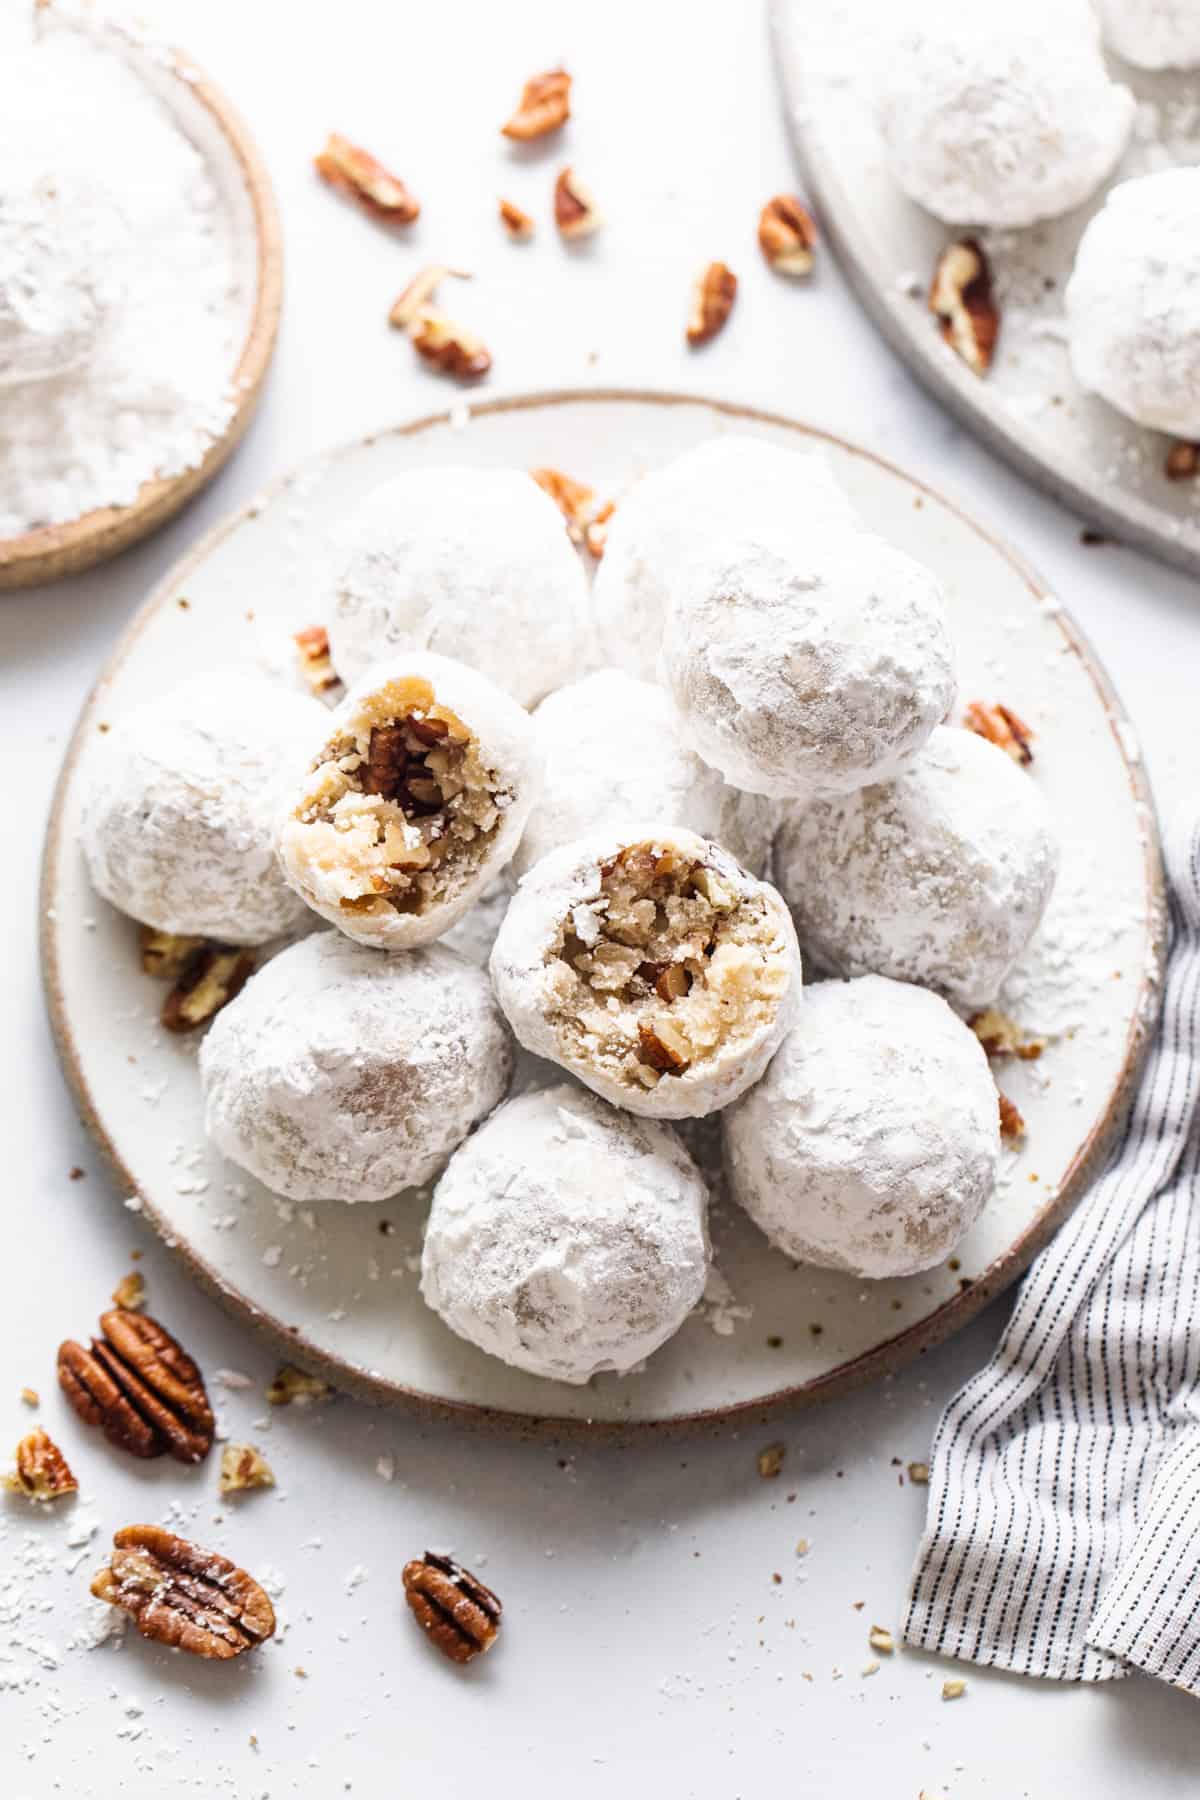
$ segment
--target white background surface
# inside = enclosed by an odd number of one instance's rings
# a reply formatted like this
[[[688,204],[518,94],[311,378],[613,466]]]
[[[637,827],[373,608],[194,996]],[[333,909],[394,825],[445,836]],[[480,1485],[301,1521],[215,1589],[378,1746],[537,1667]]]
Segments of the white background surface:
[[[925,1456],[940,1405],[990,1351],[1004,1306],[915,1369],[837,1406],[696,1442],[608,1450],[490,1440],[341,1402],[255,1426],[276,1354],[204,1299],[118,1202],[72,1115],[43,1020],[35,953],[35,888],[42,821],[73,716],[118,629],[177,554],[262,482],[326,442],[455,399],[382,323],[388,301],[417,264],[444,257],[476,272],[453,306],[492,346],[491,393],[589,382],[687,387],[788,411],[863,440],[964,500],[1046,572],[1106,660],[1139,729],[1164,813],[1193,793],[1200,614],[1193,584],[1121,549],[1080,547],[1078,522],[1030,490],[935,411],[859,315],[827,260],[811,286],[785,284],[762,268],[752,234],[761,201],[794,181],[757,4],[698,7],[693,0],[610,0],[603,8],[543,0],[441,8],[368,0],[282,9],[230,0],[159,0],[150,17],[207,67],[253,123],[279,189],[289,257],[281,353],[251,437],[212,491],[156,540],[92,576],[0,602],[0,683],[8,823],[3,894],[4,1300],[0,1310],[0,1444],[29,1427],[17,1390],[33,1385],[87,1489],[73,1512],[37,1518],[14,1496],[0,1506],[0,1795],[305,1795],[493,1792],[500,1800],[551,1783],[581,1797],[652,1792],[726,1800],[765,1793],[1055,1799],[1194,1792],[1200,1717],[1192,1701],[1143,1680],[1072,1691],[968,1669],[965,1699],[941,1702],[942,1665],[904,1652],[864,1679],[869,1624],[897,1625],[923,1503],[892,1463]],[[63,1413],[53,1386],[56,1342],[86,1332],[137,1247],[153,1305],[205,1367],[246,1371],[256,1390],[220,1398],[231,1436],[263,1444],[281,1486],[221,1509],[214,1471],[122,1460]],[[283,1642],[226,1669],[176,1658],[134,1638],[119,1650],[69,1647],[92,1616],[85,1583],[114,1527],[171,1510],[184,1532],[282,1580]],[[456,1549],[505,1599],[504,1643],[463,1675],[421,1644],[402,1604],[398,1571],[425,1544]],[[398,246],[318,186],[308,161],[331,125],[379,149],[417,189],[426,213]],[[577,111],[562,147],[513,153],[495,133],[527,74],[562,57],[577,77]],[[714,256],[731,262],[743,284],[730,329],[699,355],[682,347],[690,275]],[[547,224],[550,180],[568,157],[596,190],[610,225],[591,245],[566,253]],[[538,241],[512,248],[493,219],[498,191],[539,215]],[[759,1480],[755,1452],[776,1438],[789,1450],[780,1480]],[[99,1527],[88,1551],[66,1546],[82,1517]],[[376,1474],[379,1456],[395,1457],[393,1482]]]

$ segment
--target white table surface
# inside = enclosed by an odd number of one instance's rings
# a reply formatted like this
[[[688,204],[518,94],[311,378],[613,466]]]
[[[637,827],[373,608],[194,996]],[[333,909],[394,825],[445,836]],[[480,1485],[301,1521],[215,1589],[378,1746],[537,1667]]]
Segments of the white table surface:
[[[1142,1680],[1071,1690],[968,1669],[965,1699],[942,1703],[943,1664],[901,1652],[865,1678],[870,1624],[896,1625],[922,1513],[922,1491],[900,1483],[896,1462],[925,1457],[940,1406],[990,1352],[1004,1304],[914,1369],[836,1405],[688,1443],[593,1449],[490,1439],[340,1402],[255,1425],[276,1353],[203,1296],[119,1201],[73,1115],[43,1018],[35,949],[35,894],[42,823],[73,715],[117,632],[149,588],[197,535],[294,460],[334,440],[456,399],[381,321],[408,269],[441,258],[476,272],[453,306],[493,347],[492,393],[586,383],[685,387],[788,411],[866,442],[964,500],[1046,572],[1105,658],[1138,728],[1164,813],[1194,791],[1200,604],[1190,582],[1118,547],[1081,548],[1078,522],[1026,486],[934,409],[858,313],[829,261],[807,287],[771,277],[753,243],[760,202],[795,183],[757,4],[695,6],[694,0],[518,1],[453,8],[368,0],[280,8],[234,0],[156,0],[149,17],[206,66],[253,123],[279,189],[288,253],[285,329],[261,414],[233,464],[183,519],[106,570],[0,603],[0,691],[8,815],[2,897],[6,1267],[0,1322],[0,1444],[29,1428],[19,1388],[41,1389],[43,1418],[68,1449],[87,1494],[48,1518],[9,1495],[0,1507],[0,1793],[10,1800],[49,1796],[493,1794],[500,1800],[553,1783],[576,1796],[917,1795],[1045,1800],[1195,1793],[1200,1714],[1186,1697]],[[122,1460],[64,1413],[52,1366],[59,1338],[86,1333],[136,1247],[152,1301],[206,1368],[246,1371],[255,1391],[218,1396],[231,1437],[261,1443],[280,1478],[277,1492],[219,1506],[214,1471]],[[283,1642],[225,1669],[168,1654],[131,1637],[121,1649],[72,1647],[94,1614],[85,1586],[111,1530],[133,1519],[173,1517],[190,1536],[282,1581]],[[505,1600],[504,1643],[463,1675],[422,1644],[401,1602],[400,1565],[427,1544],[455,1549]],[[420,225],[398,249],[317,184],[310,157],[330,126],[393,155],[426,205]],[[562,57],[577,77],[577,110],[562,149],[511,153],[495,133],[525,75]],[[743,284],[731,327],[699,355],[682,346],[691,273],[715,256],[731,262]],[[550,179],[567,156],[596,190],[610,223],[593,245],[566,254],[545,222]],[[538,213],[539,240],[512,248],[493,219],[498,191]],[[776,1438],[788,1445],[782,1477],[761,1481],[755,1452]],[[97,1526],[90,1547],[67,1545],[82,1520]]]

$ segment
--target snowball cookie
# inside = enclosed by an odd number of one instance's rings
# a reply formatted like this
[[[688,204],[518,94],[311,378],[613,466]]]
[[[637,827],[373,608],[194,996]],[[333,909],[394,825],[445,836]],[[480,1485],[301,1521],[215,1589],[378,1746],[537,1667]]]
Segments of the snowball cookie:
[[[950,224],[1014,228],[1061,215],[1083,202],[1111,171],[1126,146],[1137,107],[1132,93],[1109,78],[1100,50],[1097,24],[1085,0],[1011,0],[987,9],[957,0],[911,0],[880,19],[875,96],[876,118],[894,178],[911,199]]]
[[[284,877],[315,911],[364,944],[391,950],[431,942],[459,920],[511,859],[541,784],[541,766],[528,715],[507,695],[472,669],[428,653],[413,653],[374,667],[325,720],[320,746],[284,811],[277,844]]]
[[[582,1384],[601,1371],[628,1372],[673,1335],[703,1294],[709,1263],[706,1184],[670,1128],[623,1114],[573,1086],[561,1085],[509,1101],[455,1154],[435,1190],[424,1242],[421,1293],[455,1333],[511,1365],[551,1379]]]
[[[724,1115],[721,1124],[730,1191],[777,1248],[798,1261],[875,1279],[914,1274],[940,1264],[976,1220],[992,1193],[1000,1149],[998,1098],[986,1056],[976,1037],[939,996],[919,988],[871,974],[849,982],[825,981],[808,988],[803,1024],[788,1035],[762,1081]]]
[[[410,470],[369,494],[338,532],[329,574],[330,590],[318,610],[327,618],[333,663],[343,680],[354,683],[371,664],[413,650],[431,650],[476,668],[527,707],[571,678],[582,660],[589,611],[587,581],[557,506],[526,473],[517,470],[447,467]]]
[[[721,532],[748,518],[794,525],[800,530],[847,532],[859,528],[857,516],[820,453],[785,450],[747,435],[713,437],[642,479],[619,504],[611,521],[604,557],[597,571],[593,593],[597,633],[604,659],[638,677],[656,681],[659,649],[670,588],[679,565],[692,553],[701,534]]]
[[[815,539],[770,528],[731,534],[699,552],[676,581],[661,652],[663,676],[677,707],[683,741],[736,787],[767,796],[799,798],[846,791],[892,777],[908,766],[952,704],[955,691],[954,659],[940,587],[930,571],[880,538],[863,532]]]
[[[1167,169],[1117,186],[1084,232],[1064,297],[1071,363],[1078,381],[1139,424],[1191,439],[1200,436],[1200,168]]]
[[[108,322],[125,298],[123,263],[129,247],[128,229],[116,205],[95,184],[78,176],[29,166],[19,154],[16,167],[6,144],[6,170],[0,181],[0,387],[64,375],[87,361]]]
[[[522,875],[547,853],[595,829],[613,828],[648,817],[668,820],[721,843],[751,874],[762,874],[778,820],[777,809],[761,797],[743,794],[727,786],[720,776],[682,743],[672,702],[661,688],[614,669],[605,669],[559,690],[542,702],[533,717],[534,734],[542,749],[547,784],[524,832],[513,866]]]
[[[295,1201],[379,1201],[430,1179],[471,1130],[504,1096],[511,1072],[511,1043],[485,974],[441,944],[384,958],[334,932],[320,931],[283,950],[216,1017],[199,1051],[207,1133],[219,1150],[278,1194]]]
[[[1148,70],[1189,69],[1200,66],[1200,7],[1195,0],[1095,0],[1105,40],[1111,50],[1134,66]]]
[[[317,702],[277,688],[262,678],[223,668],[201,675],[128,713],[91,742],[84,762],[81,843],[96,890],[119,910],[164,932],[209,937],[229,944],[254,945],[298,928],[307,918],[306,909],[285,883],[274,857],[273,836],[286,767],[305,761],[327,715]]]
[[[794,931],[783,901],[773,888],[748,874],[725,850],[681,827],[635,825],[594,833],[547,855],[521,882],[496,939],[490,965],[498,998],[519,1040],[532,1052],[560,1064],[605,1098],[638,1114],[668,1118],[703,1117],[723,1106],[757,1080],[792,1021],[800,995],[801,967]]]
[[[776,879],[793,912],[802,945],[820,966],[839,975],[883,974],[935,989],[967,1008],[989,1004],[1042,918],[1057,872],[1058,846],[1044,800],[1031,779],[1001,750],[967,730],[940,727],[912,768],[895,783],[816,803],[786,821],[775,843]]]

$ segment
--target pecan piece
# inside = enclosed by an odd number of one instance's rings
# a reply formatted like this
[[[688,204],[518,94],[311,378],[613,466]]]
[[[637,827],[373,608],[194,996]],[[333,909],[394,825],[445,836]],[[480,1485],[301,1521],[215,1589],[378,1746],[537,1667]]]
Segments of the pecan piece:
[[[1046,1040],[1026,1033],[1015,1021],[995,1008],[989,1008],[970,1017],[967,1023],[978,1039],[989,1059],[1013,1056],[1021,1060],[1038,1060],[1046,1046]]]
[[[492,365],[491,355],[482,339],[470,332],[430,306],[421,306],[408,327],[410,339],[418,355],[457,380],[475,380],[487,374]]]
[[[584,547],[597,560],[602,556],[607,536],[607,525],[616,508],[613,502],[597,503],[593,489],[554,468],[542,467],[529,470],[531,477],[556,504],[566,520],[568,534],[576,547]]]
[[[90,1590],[95,1597],[130,1612],[140,1635],[210,1660],[228,1660],[250,1650],[273,1635],[276,1621],[270,1599],[258,1583],[224,1556],[204,1550],[154,1525],[132,1525],[115,1532],[111,1563],[95,1575]]]
[[[997,1089],[1001,1137],[1006,1142],[1015,1143],[1024,1137],[1026,1128],[1024,1119],[1015,1103],[1001,1091]]]
[[[965,728],[985,738],[1003,750],[1022,765],[1027,766],[1034,760],[1030,742],[1034,732],[1015,712],[998,702],[989,705],[981,701],[973,701],[965,707],[963,723]]]
[[[498,203],[499,216],[510,238],[515,242],[526,241],[534,237],[535,227],[532,217],[506,198],[500,197]]]
[[[408,225],[417,219],[420,212],[419,204],[404,182],[390,172],[374,157],[338,133],[331,133],[322,151],[315,159],[316,170],[330,185],[358,200],[372,215],[386,222]]]
[[[993,292],[990,267],[981,245],[974,239],[965,239],[947,246],[939,259],[930,288],[929,306],[938,321],[942,337],[976,375],[983,375],[991,363],[999,329],[1000,319]]]
[[[661,1073],[682,1074],[690,1064],[692,1055],[691,1046],[681,1031],[667,1019],[657,1018],[653,1022],[642,1020],[638,1024],[639,1058],[651,1068]]]
[[[275,1486],[275,1478],[272,1469],[255,1446],[229,1444],[222,1451],[219,1478],[219,1492],[224,1495]]]
[[[302,675],[311,692],[316,696],[332,693],[342,685],[332,663],[327,629],[319,624],[301,629],[293,634]]]
[[[556,180],[554,191],[554,219],[560,235],[568,242],[593,234],[604,223],[590,190],[579,180],[571,166],[561,170]]]
[[[540,138],[560,128],[570,116],[570,97],[572,78],[562,67],[534,75],[525,83],[517,108],[501,129],[503,135],[514,141],[525,142]]]
[[[248,950],[227,947],[213,942],[204,942],[202,948],[193,954],[164,1003],[160,1016],[163,1027],[173,1033],[182,1034],[203,1026],[238,994],[255,969],[254,955]]]
[[[409,328],[421,311],[431,303],[440,284],[447,278],[470,279],[469,272],[435,264],[422,268],[408,283],[395,300],[389,312],[389,323],[396,328]]]
[[[153,977],[171,981],[177,980],[193,956],[205,947],[206,940],[202,937],[176,934],[158,930],[144,924],[140,929],[139,941],[142,967],[145,972]]]
[[[131,1271],[119,1281],[111,1297],[115,1307],[128,1310],[140,1310],[145,1302],[145,1278],[137,1271]]]
[[[448,1558],[427,1550],[423,1559],[408,1561],[401,1574],[407,1602],[421,1628],[447,1657],[462,1664],[493,1647],[500,1628],[502,1609],[500,1600],[470,1572]]]
[[[813,218],[797,197],[777,194],[762,208],[758,228],[759,245],[769,266],[779,273],[795,277],[807,276],[813,269],[817,230]]]
[[[1166,454],[1164,461],[1164,473],[1170,481],[1192,479],[1200,469],[1200,444],[1186,440],[1181,440],[1172,444]]]
[[[786,1445],[777,1442],[769,1445],[759,1452],[757,1458],[758,1473],[762,1479],[776,1479],[781,1472],[786,1456]]]
[[[712,262],[705,267],[694,282],[686,330],[687,343],[696,346],[708,342],[723,329],[731,313],[737,295],[737,276],[722,262]]]
[[[49,1502],[78,1491],[78,1485],[61,1451],[45,1430],[39,1427],[21,1439],[15,1450],[15,1472],[4,1477],[2,1486],[38,1502]]]
[[[266,1390],[266,1397],[269,1404],[279,1406],[294,1404],[303,1406],[328,1397],[334,1392],[329,1383],[290,1364],[280,1366]]]
[[[187,1464],[202,1461],[211,1447],[215,1423],[200,1370],[179,1344],[158,1322],[145,1315],[116,1309],[101,1315],[101,1338],[92,1340],[90,1350],[69,1339],[58,1350],[58,1378],[65,1395],[84,1424],[99,1426],[111,1443],[142,1459],[167,1453]]]

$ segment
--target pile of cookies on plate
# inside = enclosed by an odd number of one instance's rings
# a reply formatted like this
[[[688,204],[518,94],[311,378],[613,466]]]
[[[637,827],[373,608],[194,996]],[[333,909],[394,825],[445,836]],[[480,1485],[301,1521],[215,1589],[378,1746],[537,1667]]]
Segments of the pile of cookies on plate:
[[[435,1182],[423,1247],[423,1297],[456,1333],[517,1367],[571,1383],[634,1368],[678,1329],[702,1295],[710,1261],[706,1183],[673,1123],[720,1113],[729,1192],[786,1256],[868,1278],[912,1274],[943,1262],[991,1197],[1000,1153],[999,1099],[983,1047],[963,1017],[988,1005],[1039,923],[1056,877],[1057,844],[1042,796],[1016,759],[982,735],[952,725],[956,672],[942,594],[932,572],[867,529],[821,457],[733,434],[712,439],[641,479],[619,505],[592,590],[557,506],[525,472],[467,467],[413,469],[366,496],[329,545],[325,624],[332,667],[346,685],[333,707],[261,670],[218,668],[121,717],[90,747],[81,838],[95,888],[162,948],[199,937],[248,970],[247,945],[272,949],[209,1025],[198,1055],[207,1131],[219,1151],[290,1201],[373,1202]],[[490,917],[499,921],[487,968],[461,948]],[[510,1099],[515,1040],[529,1055]]]

